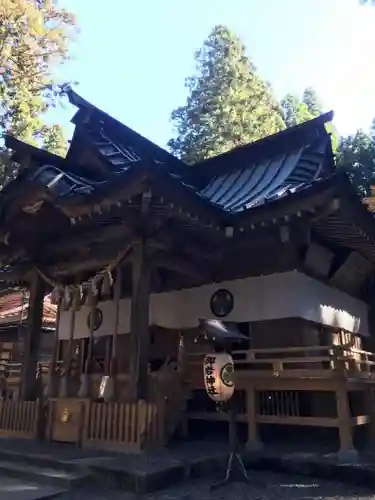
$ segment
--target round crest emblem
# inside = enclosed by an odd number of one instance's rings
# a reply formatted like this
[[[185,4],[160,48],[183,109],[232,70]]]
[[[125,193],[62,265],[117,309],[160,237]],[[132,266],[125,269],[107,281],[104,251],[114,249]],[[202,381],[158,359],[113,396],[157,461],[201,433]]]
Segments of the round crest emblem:
[[[212,296],[210,300],[210,308],[212,313],[217,317],[221,318],[226,316],[230,314],[232,310],[234,305],[234,301],[233,296],[229,290],[223,289],[218,289]]]
[[[87,320],[87,325],[90,330],[92,324],[92,330],[95,331],[102,325],[103,320],[103,316],[102,312],[99,308],[95,308],[94,310],[89,313]]]
[[[220,378],[223,384],[228,387],[233,387],[234,385],[234,373],[233,364],[231,363],[226,363],[221,369],[220,374]]]
[[[62,412],[61,417],[60,419],[63,424],[68,423],[70,419],[70,414],[68,409],[66,407]]]

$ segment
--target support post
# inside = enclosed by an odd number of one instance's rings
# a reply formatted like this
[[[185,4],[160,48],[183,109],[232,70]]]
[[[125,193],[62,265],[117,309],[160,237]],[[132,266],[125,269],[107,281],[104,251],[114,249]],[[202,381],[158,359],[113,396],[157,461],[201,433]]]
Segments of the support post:
[[[249,451],[257,451],[263,448],[263,445],[259,438],[258,431],[258,426],[256,420],[257,409],[256,404],[256,392],[254,387],[250,386],[247,390],[247,398],[246,402],[247,412],[248,436],[246,447]]]
[[[150,263],[146,251],[146,245],[144,240],[141,240],[135,247],[133,251],[132,272],[132,286],[131,313],[131,330],[130,335],[131,347],[130,374],[134,377],[131,384],[131,396],[133,400],[147,399],[148,376],[149,350],[149,305],[150,283]]]
[[[45,395],[51,398],[56,396],[58,391],[57,361],[59,348],[59,328],[60,324],[61,304],[61,300],[58,301],[57,308],[56,323],[54,337],[54,341],[52,359],[49,367],[48,380],[45,391]]]
[[[45,291],[45,283],[39,274],[35,272],[32,281],[30,289],[29,303],[27,319],[27,330],[25,342],[24,357],[24,364],[22,373],[21,396],[23,400],[34,400],[37,396],[37,367],[42,333],[43,307]]]
[[[110,401],[116,399],[117,393],[117,378],[118,368],[117,349],[118,341],[119,319],[119,314],[121,294],[122,275],[121,270],[120,263],[116,269],[116,273],[114,291],[115,314],[114,319],[114,329],[112,341],[111,346],[110,359],[109,376],[107,384],[106,393],[104,396],[104,399]]]
[[[180,387],[183,392],[182,397],[184,400],[184,406],[182,412],[182,419],[181,430],[183,438],[187,440],[188,434],[188,418],[186,409],[187,403],[187,379],[186,381],[187,373],[187,362],[186,355],[185,340],[183,332],[181,330],[180,334],[178,350],[178,375],[180,378]]]
[[[69,339],[67,349],[64,358],[63,371],[64,371],[63,375],[61,379],[60,390],[60,397],[65,397],[65,398],[69,396],[70,388],[71,367],[73,354],[73,345],[75,325],[76,313],[75,309],[72,304],[71,309],[71,315],[69,335]]]
[[[340,447],[338,455],[339,462],[348,463],[358,460],[358,454],[353,445],[353,436],[351,420],[351,414],[349,400],[348,382],[345,373],[344,361],[339,358],[341,352],[337,349],[335,353],[337,372],[336,401],[338,423],[339,439]]]
[[[369,432],[369,440],[371,443],[375,443],[375,405],[374,388],[372,384],[363,391],[365,402],[366,412],[370,419],[369,426],[368,424]]]
[[[95,316],[95,312],[97,303],[96,299],[96,295],[91,291],[90,302],[90,313],[89,330],[89,334],[87,356],[84,372],[81,376],[81,384],[77,395],[81,398],[86,398],[90,396],[91,392],[92,379],[91,375],[92,375],[94,360],[94,336]]]

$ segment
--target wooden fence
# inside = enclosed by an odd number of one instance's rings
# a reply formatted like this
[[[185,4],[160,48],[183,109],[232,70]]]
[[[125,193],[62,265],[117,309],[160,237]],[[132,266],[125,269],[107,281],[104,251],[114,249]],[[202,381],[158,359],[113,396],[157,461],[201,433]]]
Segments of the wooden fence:
[[[300,416],[299,405],[299,391],[278,391],[270,390],[268,391],[257,391],[257,412],[261,415],[265,415],[287,417],[296,417]]]
[[[132,450],[136,451],[157,446],[162,442],[164,438],[163,423],[160,419],[160,413],[156,404],[151,404],[144,401],[140,401],[136,403],[116,403],[90,402],[87,409],[86,420],[84,427],[83,446],[92,446],[102,448]]]
[[[360,379],[365,378],[375,380],[375,353],[341,345],[329,345],[327,346],[307,346],[284,348],[253,349],[233,352],[232,354],[235,364],[235,373],[241,378],[245,377],[254,378],[274,377],[295,378],[313,377],[328,378],[335,377],[339,371],[344,375]],[[188,372],[198,371],[203,383],[203,373],[201,369],[205,353],[189,353],[188,358]]]
[[[242,393],[240,401],[247,401],[242,407],[237,416],[238,421],[248,425],[249,438],[256,436],[258,424],[288,425],[338,428],[342,448],[353,442],[350,436],[353,427],[369,424],[375,428],[375,354],[349,345],[331,345],[283,348],[255,349],[244,351],[236,351],[232,353],[235,364],[235,381],[237,394]],[[191,391],[201,391],[204,387],[202,364],[204,353],[192,353],[188,357]],[[228,419],[226,415],[201,408],[199,412],[194,410],[188,412],[188,419],[212,421]]]
[[[40,411],[39,401],[4,401],[0,401],[0,436],[13,437],[36,438],[38,433],[38,427]]]

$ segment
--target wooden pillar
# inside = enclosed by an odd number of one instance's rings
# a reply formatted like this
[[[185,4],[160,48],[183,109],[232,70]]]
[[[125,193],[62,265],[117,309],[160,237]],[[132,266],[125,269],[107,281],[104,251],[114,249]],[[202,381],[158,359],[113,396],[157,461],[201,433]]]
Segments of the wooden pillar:
[[[114,291],[114,302],[115,308],[113,337],[110,346],[110,351],[109,376],[107,384],[106,393],[103,398],[108,401],[116,399],[117,391],[116,383],[117,385],[118,362],[118,342],[119,320],[120,301],[121,297],[122,274],[120,264],[116,269],[116,273]]]
[[[185,340],[183,332],[180,332],[179,338],[178,355],[178,369],[180,373],[181,373],[183,377],[186,375],[186,364],[187,360],[186,359],[186,355]]]
[[[188,425],[187,402],[188,391],[187,372],[187,359],[185,341],[184,333],[181,331],[179,336],[178,357],[178,375],[180,378],[180,387],[183,392],[184,403],[183,403],[185,407],[181,408],[182,412],[182,419],[181,430],[183,438],[186,439],[188,438]]]
[[[363,394],[365,401],[366,414],[369,416],[370,420],[368,427],[368,435],[370,443],[375,443],[375,400],[374,387],[371,383],[367,388],[364,389]]]
[[[262,443],[259,438],[258,431],[258,426],[256,420],[257,409],[256,400],[256,394],[255,387],[249,386],[247,389],[247,398],[246,402],[247,412],[248,436],[246,447],[251,451],[255,451],[260,449],[263,447]]]
[[[351,462],[356,460],[358,456],[353,444],[353,428],[351,424],[351,414],[349,400],[348,380],[346,374],[345,361],[341,359],[343,350],[339,348],[334,348],[334,358],[336,369],[336,403],[338,423],[339,441],[339,447],[338,459],[343,462]]]
[[[52,359],[49,367],[48,380],[45,393],[47,397],[53,397],[57,396],[58,388],[57,363],[59,351],[59,329],[60,325],[61,303],[60,299],[57,305],[56,326],[55,324],[54,341]]]
[[[92,383],[92,376],[94,361],[94,337],[95,315],[96,308],[97,302],[97,296],[91,290],[90,301],[90,313],[89,330],[89,334],[87,356],[84,373],[81,376],[81,384],[78,392],[78,396],[82,398],[86,398],[91,395]]]
[[[24,357],[24,364],[22,373],[21,396],[23,400],[34,400],[37,396],[37,366],[41,341],[42,331],[43,311],[43,307],[45,291],[45,282],[37,272],[35,272],[30,289],[29,303],[27,321],[27,330],[25,342]]]
[[[351,422],[351,415],[349,403],[349,395],[347,387],[340,382],[336,390],[336,402],[337,410],[339,435],[340,447],[339,453],[344,457],[347,453],[351,453],[355,451],[353,443],[352,427]]]
[[[131,382],[131,389],[130,391],[132,400],[146,399],[147,395],[148,377],[149,349],[149,305],[150,283],[150,263],[147,257],[145,241],[143,240],[136,245],[133,252],[132,273],[131,323],[130,342],[131,345],[130,374],[133,378]]]
[[[68,397],[70,392],[71,384],[71,369],[73,354],[73,348],[74,336],[76,313],[76,311],[72,304],[70,312],[71,314],[69,332],[69,338],[67,347],[64,358],[63,367],[63,375],[61,380],[60,389],[60,397]]]

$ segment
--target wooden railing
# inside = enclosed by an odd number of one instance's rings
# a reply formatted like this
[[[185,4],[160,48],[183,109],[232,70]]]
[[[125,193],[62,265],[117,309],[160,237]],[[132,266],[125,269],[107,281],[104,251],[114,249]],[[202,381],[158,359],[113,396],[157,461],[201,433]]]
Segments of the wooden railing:
[[[10,361],[3,363],[0,367],[0,375],[3,375],[7,377],[19,377],[21,376],[23,364],[22,361]],[[48,373],[50,362],[37,362],[37,371],[40,370],[44,374]]]
[[[13,437],[36,438],[37,436],[40,411],[39,401],[0,401],[0,436]]]
[[[158,408],[159,417],[162,424],[161,445],[165,445],[173,435],[179,426],[185,425],[186,411],[186,407],[188,395],[188,386],[185,382],[184,377],[184,372],[181,367],[177,366],[177,363],[170,363],[166,362],[155,374],[152,383],[152,391],[155,395],[154,399]]]
[[[360,381],[375,382],[375,354],[349,345],[319,346],[244,350],[232,352],[235,363],[236,387],[238,392],[242,392],[245,405],[241,407],[237,416],[238,422],[251,422],[255,425],[262,424],[292,425],[322,427],[335,427],[340,429],[340,436],[350,428],[367,424],[374,420],[375,411],[373,407],[375,403],[370,395],[374,385]],[[202,362],[204,353],[189,355],[189,373],[196,373],[201,378],[192,377],[191,388],[194,390],[203,388]],[[211,411],[189,411],[189,419],[210,421],[228,419],[225,415]],[[357,391],[357,399],[350,399],[350,390]],[[319,394],[322,390],[325,394],[323,403]]]
[[[18,398],[19,390],[20,390],[22,373],[23,363],[19,361],[9,361],[0,365],[0,398],[13,400]],[[38,362],[36,370],[36,375],[41,374],[43,378],[48,374],[50,363],[48,362]]]
[[[117,403],[91,402],[88,404],[86,420],[84,427],[85,433],[83,440],[83,445],[101,447],[109,449],[122,449],[138,451],[156,445],[161,441],[162,427],[161,423],[158,418],[158,407],[154,404],[147,403],[144,401],[139,401],[136,403]]]
[[[259,391],[257,394],[257,410],[260,415],[272,415],[297,417],[300,416],[299,391],[277,391],[271,390],[269,391]]]
[[[276,377],[331,377],[340,372],[349,377],[358,378],[375,378],[375,353],[354,348],[349,346],[330,345],[328,346],[317,346],[261,349],[253,349],[245,351],[234,351],[232,355],[235,362],[235,372],[241,377],[245,376],[254,377],[265,377],[269,376]],[[189,372],[201,369],[204,353],[190,353],[188,357]]]

